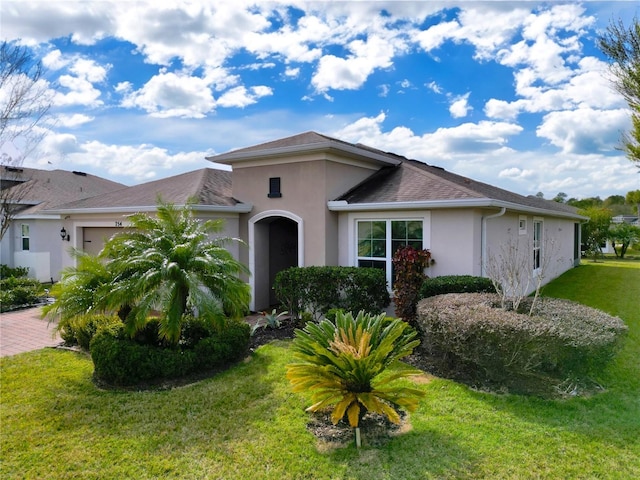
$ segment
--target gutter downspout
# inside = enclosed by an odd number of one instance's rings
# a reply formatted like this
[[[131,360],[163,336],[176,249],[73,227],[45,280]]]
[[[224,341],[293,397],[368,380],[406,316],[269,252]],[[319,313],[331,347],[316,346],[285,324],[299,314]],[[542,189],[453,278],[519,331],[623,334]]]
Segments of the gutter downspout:
[[[503,216],[506,212],[506,207],[502,207],[500,211],[494,214],[482,217],[481,228],[481,276],[484,277],[486,276],[486,261],[487,251],[486,253],[487,245],[486,237],[487,235],[487,220],[498,217]]]

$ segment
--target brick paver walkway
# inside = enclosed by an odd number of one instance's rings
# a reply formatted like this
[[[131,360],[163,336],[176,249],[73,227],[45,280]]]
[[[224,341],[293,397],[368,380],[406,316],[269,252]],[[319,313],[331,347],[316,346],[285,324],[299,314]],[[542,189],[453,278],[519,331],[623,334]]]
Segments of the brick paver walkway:
[[[0,356],[7,356],[38,349],[55,346],[59,345],[62,341],[58,334],[54,335],[54,330],[55,326],[40,318],[41,312],[41,308],[37,307],[10,312],[0,313]]]

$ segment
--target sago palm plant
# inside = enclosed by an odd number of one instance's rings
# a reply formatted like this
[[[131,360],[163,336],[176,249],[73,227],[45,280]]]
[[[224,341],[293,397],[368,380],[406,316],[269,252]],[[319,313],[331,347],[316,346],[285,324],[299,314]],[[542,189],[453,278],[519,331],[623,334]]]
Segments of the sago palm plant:
[[[130,229],[120,232],[107,241],[101,255],[107,259],[107,267],[113,275],[113,283],[103,302],[114,310],[126,306],[131,306],[124,322],[131,334],[145,326],[149,314],[155,311],[160,313],[159,337],[170,344],[178,343],[180,337],[183,315],[192,310],[215,320],[223,321],[225,316],[239,317],[247,313],[250,296],[249,287],[239,276],[248,273],[248,269],[231,255],[225,246],[234,239],[214,236],[222,232],[223,220],[210,220],[201,222],[193,216],[190,206],[180,209],[159,200],[156,216],[139,213],[130,216]]]
[[[54,284],[51,289],[50,294],[55,300],[50,304],[43,307],[43,315],[53,319],[58,319],[63,322],[88,313],[101,313],[104,309],[104,305],[98,304],[97,299],[104,296],[111,287],[113,278],[103,261],[97,257],[86,253],[80,250],[72,249],[71,254],[76,260],[76,266],[66,268],[62,270],[60,281]]]
[[[346,416],[351,426],[357,428],[361,419],[367,411],[383,414],[393,423],[400,423],[398,408],[411,412],[415,410],[424,394],[421,390],[398,384],[396,379],[422,373],[416,369],[402,368],[387,373],[388,367],[398,360],[410,354],[419,343],[415,330],[402,320],[386,318],[384,313],[377,316],[372,316],[361,311],[354,319],[352,313],[337,312],[335,323],[325,319],[318,323],[310,323],[302,330],[297,330],[291,347],[298,362],[287,365],[287,376],[293,387],[293,392],[311,392],[313,404],[306,410],[313,412],[332,407],[331,419],[335,425]]]

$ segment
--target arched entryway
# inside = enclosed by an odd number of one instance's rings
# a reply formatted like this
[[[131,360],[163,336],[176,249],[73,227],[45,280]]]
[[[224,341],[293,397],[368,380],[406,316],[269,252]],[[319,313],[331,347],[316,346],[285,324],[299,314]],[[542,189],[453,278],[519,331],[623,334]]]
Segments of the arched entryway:
[[[252,293],[251,310],[265,310],[277,302],[272,287],[276,274],[282,270],[290,267],[303,265],[303,231],[301,218],[289,212],[283,211],[267,211],[257,215],[249,220],[249,265],[251,272],[250,282]]]

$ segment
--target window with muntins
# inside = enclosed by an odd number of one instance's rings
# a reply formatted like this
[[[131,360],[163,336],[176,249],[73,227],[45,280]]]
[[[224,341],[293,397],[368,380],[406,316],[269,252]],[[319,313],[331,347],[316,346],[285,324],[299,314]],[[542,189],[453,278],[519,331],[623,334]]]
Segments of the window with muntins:
[[[533,225],[533,270],[535,271],[541,268],[542,231],[542,227],[543,223],[541,220],[534,220]]]
[[[271,177],[273,178],[269,178],[269,189],[268,198],[278,198],[282,197],[281,188],[281,178],[279,177]]]
[[[21,236],[22,250],[25,251],[29,251],[30,249],[30,244],[29,225],[27,224],[21,224]]]
[[[389,285],[393,285],[393,276],[392,259],[394,254],[399,248],[409,245],[417,249],[424,249],[423,220],[359,220],[356,222],[357,228],[357,266],[362,267],[368,267],[379,268],[385,271]]]

